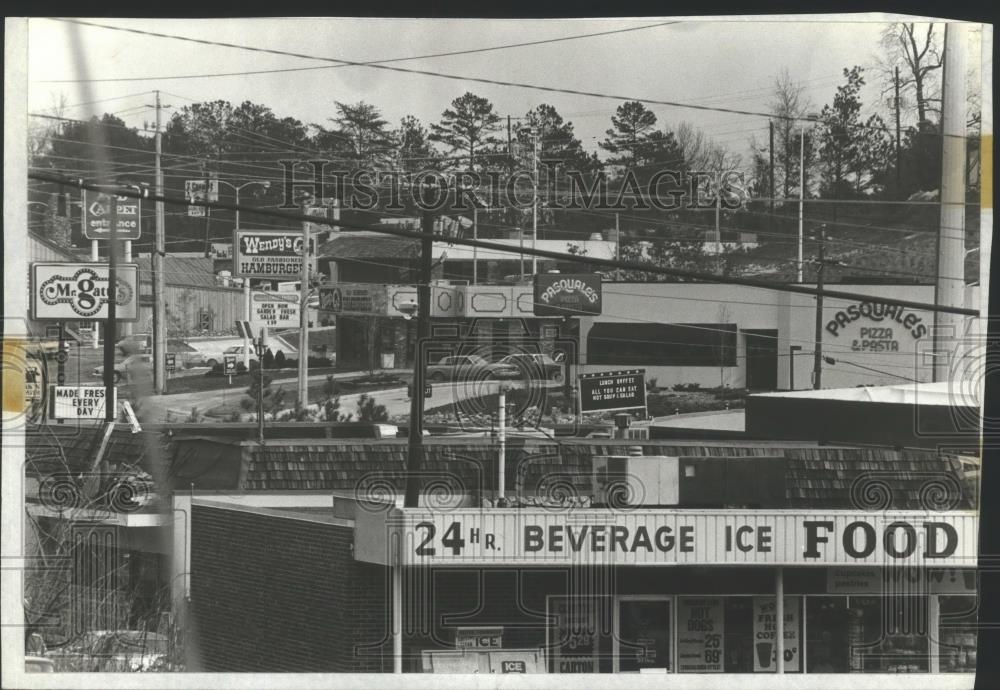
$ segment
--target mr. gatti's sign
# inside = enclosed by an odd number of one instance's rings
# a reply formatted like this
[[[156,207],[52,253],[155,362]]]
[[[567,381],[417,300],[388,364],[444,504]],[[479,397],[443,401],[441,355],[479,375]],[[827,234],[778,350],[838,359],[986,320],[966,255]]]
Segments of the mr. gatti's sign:
[[[283,278],[300,278],[302,269],[302,254],[304,239],[302,234],[297,232],[279,232],[248,230],[238,230],[234,232],[233,253],[233,274],[238,277],[252,277],[278,279]]]
[[[558,510],[422,511],[394,511],[382,540],[394,529],[401,530],[402,560],[407,565],[443,565],[493,562],[498,564],[659,565],[677,564],[718,565],[727,564],[917,566],[939,567],[966,566],[976,562],[978,519],[972,512],[927,513],[916,510],[873,513],[837,511],[822,514],[793,511],[743,513],[736,511],[669,511],[636,509],[628,512],[597,509]]]
[[[539,316],[561,316],[600,315],[602,311],[602,285],[600,276],[596,274],[536,274],[534,281],[534,315]]]
[[[851,340],[851,351],[878,352],[900,352],[899,337],[907,335],[916,340],[928,334],[928,328],[920,315],[902,306],[875,301],[864,300],[850,305],[836,312],[833,318],[828,321],[825,327],[827,332],[836,337],[846,334],[850,325],[859,320],[865,323],[857,333],[858,337]]]

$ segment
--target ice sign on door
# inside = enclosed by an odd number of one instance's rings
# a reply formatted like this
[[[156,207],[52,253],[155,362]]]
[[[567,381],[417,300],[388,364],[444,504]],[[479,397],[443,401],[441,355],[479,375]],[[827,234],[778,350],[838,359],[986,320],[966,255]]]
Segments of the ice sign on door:
[[[286,295],[274,293],[258,293],[254,295],[251,319],[253,328],[286,326],[290,327],[299,326],[299,297],[297,293],[290,293]]]

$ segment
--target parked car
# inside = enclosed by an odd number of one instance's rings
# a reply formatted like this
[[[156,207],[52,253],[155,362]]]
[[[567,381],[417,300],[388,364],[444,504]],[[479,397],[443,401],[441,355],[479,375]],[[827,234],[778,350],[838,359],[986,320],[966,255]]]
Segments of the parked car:
[[[152,349],[152,336],[149,334],[131,334],[119,340],[116,344],[117,349],[125,356],[136,354],[144,353]]]
[[[562,382],[564,375],[564,366],[556,362],[547,354],[518,353],[505,356],[498,363],[515,365],[526,380],[548,380]]]
[[[235,355],[237,359],[237,363],[244,362],[244,346],[240,345],[236,345],[225,349],[223,352],[223,357],[230,355]],[[258,360],[255,349],[251,346],[249,349],[249,362],[255,362]]]
[[[512,364],[500,363],[491,363],[479,355],[444,356],[439,362],[428,366],[426,375],[429,380],[437,382],[442,382],[450,380],[473,380],[489,378],[502,379],[518,379],[521,375],[521,370]]]
[[[56,672],[81,671],[114,672],[127,671],[149,671],[163,667],[167,664],[168,638],[162,634],[138,630],[118,631],[88,631],[66,644],[50,650],[47,656],[54,663]]]
[[[221,338],[189,338],[185,340],[186,344],[202,356],[205,366],[213,367],[218,364],[223,364],[223,355],[232,347],[242,347],[244,343],[243,338],[229,337]],[[276,353],[280,348],[288,357],[297,358],[297,348],[280,336],[273,334],[267,334],[267,345]]]
[[[114,378],[115,382],[131,379],[141,372],[147,372],[151,370],[153,354],[135,354],[125,358],[122,362],[115,365],[114,373]],[[94,368],[92,372],[95,376],[103,378],[105,369],[103,365]]]

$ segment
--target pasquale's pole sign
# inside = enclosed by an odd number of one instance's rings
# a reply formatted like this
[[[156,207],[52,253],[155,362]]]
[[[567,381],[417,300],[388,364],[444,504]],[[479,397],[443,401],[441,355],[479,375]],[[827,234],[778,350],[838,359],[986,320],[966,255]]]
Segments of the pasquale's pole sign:
[[[598,315],[602,313],[602,286],[601,277],[596,274],[537,274],[534,280],[534,315],[542,316]]]

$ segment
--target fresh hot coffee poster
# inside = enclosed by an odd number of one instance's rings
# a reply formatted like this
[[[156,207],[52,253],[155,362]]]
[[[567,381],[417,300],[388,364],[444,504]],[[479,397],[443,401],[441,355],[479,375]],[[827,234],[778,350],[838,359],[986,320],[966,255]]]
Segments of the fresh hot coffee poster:
[[[754,657],[754,672],[776,671],[777,651],[777,632],[778,631],[776,597],[753,597],[754,619],[753,623]],[[799,599],[795,597],[785,597],[784,606],[784,672],[798,672],[800,665],[799,658],[800,640]]]

